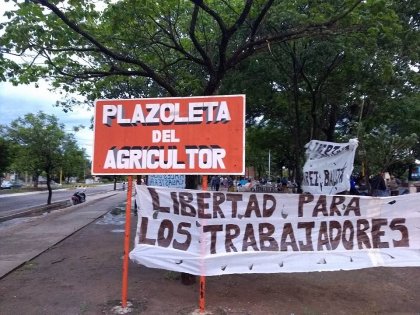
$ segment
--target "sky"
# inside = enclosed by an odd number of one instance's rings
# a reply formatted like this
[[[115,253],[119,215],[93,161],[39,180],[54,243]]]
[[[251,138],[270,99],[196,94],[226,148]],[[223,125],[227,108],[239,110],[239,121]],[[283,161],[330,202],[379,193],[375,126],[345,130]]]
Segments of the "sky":
[[[49,91],[49,87],[47,83],[43,82],[39,82],[39,88],[36,88],[34,84],[14,86],[6,82],[0,82],[0,125],[9,125],[12,121],[29,113],[35,114],[41,110],[48,114],[55,115],[59,120],[59,122],[64,124],[66,133],[73,133],[78,143],[79,147],[84,148],[89,158],[92,158],[93,140],[93,132],[90,128],[93,112],[86,109],[89,106],[75,108],[70,112],[66,113],[59,107],[54,106],[57,101],[62,101],[62,95]],[[1,1],[0,8],[0,22],[6,22],[8,19],[3,15],[6,11],[14,9],[14,3]],[[73,132],[73,126],[85,125],[85,128],[77,132]]]
[[[57,101],[62,100],[62,95],[49,91],[49,86],[41,81],[39,89],[32,85],[23,85],[15,86],[6,82],[0,82],[0,125],[9,125],[12,121],[29,113],[35,114],[42,111],[50,115],[56,116],[65,126],[64,130],[68,133],[73,133],[78,143],[79,147],[84,148],[89,158],[92,158],[93,140],[93,132],[90,128],[91,122],[93,115],[93,110],[87,110],[87,106],[74,108],[72,112],[65,113],[60,107],[54,106]],[[82,125],[86,127],[77,132],[73,132],[73,126]]]

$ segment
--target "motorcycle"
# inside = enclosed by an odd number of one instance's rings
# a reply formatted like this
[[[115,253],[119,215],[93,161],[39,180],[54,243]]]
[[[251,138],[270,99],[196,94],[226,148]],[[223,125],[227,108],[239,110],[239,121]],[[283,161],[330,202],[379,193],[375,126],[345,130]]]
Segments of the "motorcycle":
[[[76,205],[82,203],[86,201],[86,197],[85,190],[81,191],[79,191],[75,192],[71,198],[71,201],[73,205]]]

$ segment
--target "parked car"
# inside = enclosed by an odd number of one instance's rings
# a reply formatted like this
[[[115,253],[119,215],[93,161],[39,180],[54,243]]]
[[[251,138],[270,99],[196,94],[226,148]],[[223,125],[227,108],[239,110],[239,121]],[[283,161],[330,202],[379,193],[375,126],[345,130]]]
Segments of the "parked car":
[[[2,181],[1,185],[1,189],[7,189],[18,188],[22,187],[22,183],[21,183],[17,181],[12,181],[4,180],[6,181]]]
[[[12,187],[12,183],[9,181],[2,181],[1,184],[1,189],[11,189]]]

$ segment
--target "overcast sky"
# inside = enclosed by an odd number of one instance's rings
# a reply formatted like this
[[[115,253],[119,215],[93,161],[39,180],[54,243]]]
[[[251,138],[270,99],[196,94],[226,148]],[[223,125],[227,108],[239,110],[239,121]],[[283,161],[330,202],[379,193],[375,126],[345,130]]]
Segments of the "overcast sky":
[[[28,113],[35,113],[42,111],[48,114],[56,116],[65,126],[65,132],[74,134],[78,142],[79,146],[85,149],[89,157],[92,157],[93,132],[90,128],[91,123],[90,120],[93,115],[93,110],[89,111],[85,108],[76,107],[72,112],[65,113],[61,108],[54,106],[55,102],[61,99],[62,95],[56,94],[48,90],[48,85],[42,83],[38,89],[33,85],[21,85],[16,87],[9,83],[0,83],[0,125],[9,125],[11,121],[23,116]],[[77,132],[72,131],[72,127],[82,125],[86,127]]]
[[[66,113],[60,108],[53,105],[58,101],[62,99],[62,95],[56,94],[48,90],[49,86],[45,83],[40,82],[40,87],[36,89],[34,84],[30,85],[21,85],[16,87],[9,83],[0,82],[0,125],[8,125],[13,120],[23,116],[28,113],[36,113],[39,111],[43,111],[48,114],[53,114],[59,119],[60,123],[65,124],[65,131],[70,133],[74,133],[78,142],[79,146],[85,149],[89,157],[92,157],[93,132],[90,128],[91,122],[90,120],[93,115],[93,111],[87,111],[86,108],[76,108],[71,112]],[[0,0],[0,21],[4,22],[8,20],[4,15],[5,11],[14,9],[14,5],[12,1],[6,2]],[[72,129],[72,127],[84,124],[85,128],[75,134]]]

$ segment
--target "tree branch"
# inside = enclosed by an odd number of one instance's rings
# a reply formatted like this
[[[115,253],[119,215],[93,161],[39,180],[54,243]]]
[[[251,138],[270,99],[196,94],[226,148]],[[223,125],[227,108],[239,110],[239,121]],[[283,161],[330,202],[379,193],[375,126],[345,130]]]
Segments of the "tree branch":
[[[100,52],[100,50],[99,49],[91,48],[83,48],[73,47],[57,49],[45,47],[41,47],[44,49],[49,51],[50,52]],[[39,46],[38,48],[40,48]]]
[[[240,15],[234,24],[228,29],[226,33],[231,35],[232,34],[237,31],[238,28],[244,23],[250,12],[250,10],[252,6],[253,0],[247,0],[243,9]]]
[[[188,59],[198,64],[203,65],[205,66],[206,64],[203,60],[196,57],[187,52],[180,44],[176,39],[175,36],[172,31],[172,25],[170,25],[171,29],[171,31],[169,31],[162,25],[156,21],[151,17],[150,17],[153,22],[157,25],[160,30],[166,34],[174,45],[172,45],[156,40],[154,41],[158,44],[163,46],[174,50],[180,52],[180,53],[185,55]]]
[[[199,10],[199,6],[195,5],[193,11],[193,13],[190,25],[189,32],[190,37],[194,45],[202,57],[206,67],[208,68],[210,73],[214,73],[214,70],[213,65],[209,57],[200,44],[197,39],[195,35],[195,31],[198,15]]]
[[[147,76],[147,72],[137,71],[130,71],[121,69],[115,66],[111,66],[111,69],[108,71],[83,71],[78,73],[72,74],[63,70],[59,67],[56,66],[54,62],[48,54],[44,50],[43,56],[47,59],[50,64],[59,74],[76,79],[84,79],[102,77],[117,75],[128,76],[143,76],[143,77]]]
[[[341,62],[343,61],[344,57],[342,53],[337,53],[334,58],[333,60],[328,66],[325,72],[321,77],[317,84],[316,89],[316,90],[320,90],[322,86],[325,82],[330,74],[334,71],[334,69],[338,67]]]
[[[142,61],[116,53],[109,49],[101,43],[88,33],[80,28],[79,26],[72,21],[68,19],[66,15],[55,5],[51,3],[47,0],[32,0],[32,2],[36,3],[48,8],[58,17],[69,27],[84,38],[95,46],[102,52],[106,55],[115,60],[121,61],[126,63],[138,65],[144,70],[146,74],[145,76],[152,78],[155,82],[161,86],[166,90],[173,96],[178,95],[174,88],[170,85],[152,69]]]
[[[294,40],[309,36],[310,35],[314,37],[319,36],[337,35],[350,32],[358,31],[364,27],[362,26],[355,26],[343,29],[336,30],[333,26],[327,27],[328,22],[324,22],[326,23],[321,23],[315,26],[313,25],[297,29],[292,29],[270,37],[264,37],[253,42],[247,42],[236,50],[236,51],[227,62],[228,68],[233,67],[251,55],[256,51],[264,49],[267,43],[279,43],[291,40]]]
[[[221,29],[222,33],[226,33],[227,31],[227,29],[223,21],[219,15],[214,11],[204,4],[204,1],[200,0],[191,0],[195,5],[196,8],[197,6],[203,10],[211,16],[218,24],[220,29]]]
[[[362,0],[358,0],[354,2],[353,5],[348,8],[349,9],[343,12],[343,13],[338,15],[330,20],[330,21],[326,23],[326,26],[330,26],[334,24],[348,15],[361,3],[364,1]]]
[[[219,59],[218,72],[222,75],[226,70],[226,53],[228,46],[229,41],[232,36],[239,28],[245,21],[247,16],[249,15],[250,10],[252,6],[253,0],[247,0],[245,5],[240,15],[233,25],[229,29],[221,28],[222,34],[222,38],[219,47]]]
[[[267,1],[257,18],[252,25],[251,29],[251,33],[250,35],[251,41],[252,41],[257,32],[262,21],[266,15],[268,11],[272,5],[274,1],[275,0],[271,0]]]
[[[335,24],[342,19],[351,13],[363,0],[357,0],[344,12],[324,22],[309,25],[299,28],[292,29],[273,36],[265,36],[254,42],[254,38],[258,30],[258,28],[263,19],[274,0],[269,0],[264,7],[251,29],[249,40],[233,54],[227,63],[229,67],[233,67],[256,51],[265,46],[267,42],[282,42],[288,40],[296,39],[304,37],[308,35],[325,35],[329,33],[331,34]]]

